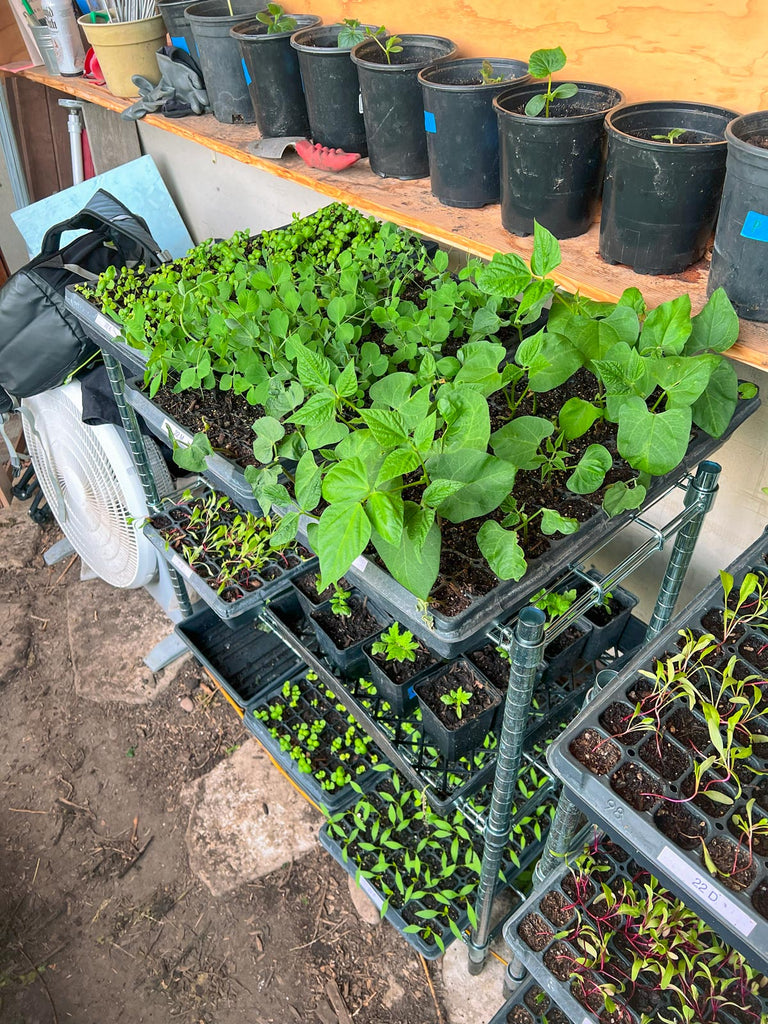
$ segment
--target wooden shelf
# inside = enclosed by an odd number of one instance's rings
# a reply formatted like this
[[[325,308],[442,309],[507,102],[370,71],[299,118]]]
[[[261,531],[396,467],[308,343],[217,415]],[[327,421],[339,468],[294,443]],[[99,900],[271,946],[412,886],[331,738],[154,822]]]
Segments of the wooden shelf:
[[[218,123],[212,115],[174,119],[149,114],[144,122],[274,175],[300,184],[333,199],[343,201],[375,216],[394,221],[440,243],[489,259],[496,251],[515,252],[527,260],[531,255],[532,239],[509,235],[501,226],[498,205],[478,210],[463,210],[442,206],[431,194],[428,179],[404,182],[394,179],[382,179],[371,173],[367,159],[340,174],[309,168],[292,152],[278,161],[253,156],[247,146],[260,137],[256,126],[229,126]],[[598,254],[599,225],[594,225],[586,235],[561,242],[563,263],[552,276],[566,289],[599,300],[615,301],[626,287],[639,287],[651,307],[685,292],[690,294],[694,310],[699,310],[706,300],[708,263],[705,259],[679,275],[654,277],[636,274],[629,267],[607,265]],[[130,101],[114,97],[103,88],[84,80],[50,75],[42,68],[28,68],[14,72],[56,90],[119,112],[130,106]],[[742,321],[739,342],[728,354],[736,361],[768,370],[768,325]]]

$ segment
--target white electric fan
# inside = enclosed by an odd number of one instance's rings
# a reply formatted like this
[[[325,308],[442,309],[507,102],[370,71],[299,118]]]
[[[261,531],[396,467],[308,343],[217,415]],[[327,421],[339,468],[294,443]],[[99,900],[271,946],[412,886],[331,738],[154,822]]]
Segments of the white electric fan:
[[[106,582],[116,587],[133,589],[152,584],[159,576],[167,578],[167,573],[152,544],[142,535],[141,522],[147,514],[146,499],[122,429],[112,425],[90,426],[82,422],[82,399],[80,382],[72,382],[22,401],[21,408],[28,450],[42,491],[62,531],[84,563]],[[157,445],[146,437],[144,443],[160,497],[170,493],[173,488],[170,474]],[[154,595],[169,613],[170,594]]]

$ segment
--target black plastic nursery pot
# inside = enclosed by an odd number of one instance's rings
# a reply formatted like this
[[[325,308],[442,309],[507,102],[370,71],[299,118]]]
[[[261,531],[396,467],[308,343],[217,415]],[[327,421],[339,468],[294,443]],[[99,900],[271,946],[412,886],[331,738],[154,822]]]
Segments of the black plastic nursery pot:
[[[366,662],[363,645],[380,633],[385,620],[368,601],[369,600],[354,590],[348,602],[353,613],[349,620],[371,628],[357,639],[344,636],[344,646],[336,638],[335,626],[343,627],[347,617],[336,615],[329,606],[323,605],[310,615],[310,621],[320,646],[328,659],[344,674],[351,675],[364,666]]]
[[[371,647],[378,637],[364,644],[363,651],[367,660],[370,677],[380,697],[389,704],[396,715],[403,715],[412,709],[417,703],[415,687],[422,679],[436,671],[439,664],[438,660],[420,644],[415,662],[386,662],[382,656],[374,656],[371,652]]]
[[[474,669],[472,665],[462,657],[438,672],[431,674],[416,685],[415,692],[421,710],[423,725],[430,739],[447,761],[454,761],[481,745],[492,726],[493,720],[502,699],[497,690]],[[448,694],[461,687],[472,694],[472,700],[462,711],[462,719],[457,718],[452,710],[446,708],[445,718],[438,712],[441,705],[441,694]],[[477,711],[473,705],[476,699],[483,710]]]
[[[503,78],[501,82],[483,83],[481,72],[484,61],[478,57],[440,62],[424,69],[417,75],[423,91],[424,115],[432,192],[443,205],[466,208],[474,208],[500,202],[499,165],[499,144],[497,120],[493,107],[493,99],[512,83],[528,79],[527,64],[523,61],[495,58],[490,61],[493,77]]]
[[[726,128],[727,168],[708,281],[708,295],[718,287],[723,287],[740,317],[750,320],[768,321],[768,262],[765,257],[765,245],[768,240],[768,111],[760,111],[737,118]]]
[[[579,659],[583,657],[583,653],[592,633],[592,624],[584,617],[579,617],[558,637],[546,646],[544,653],[546,663],[543,672],[543,681],[549,682],[557,679],[571,672]]]
[[[209,99],[215,118],[225,124],[254,123],[255,117],[248,87],[245,69],[237,42],[229,33],[233,26],[250,18],[267,7],[261,0],[203,0],[186,8],[186,15],[192,30]]]
[[[638,602],[637,596],[620,586],[612,586],[610,590],[610,599],[608,599],[608,607],[596,606],[584,613],[584,617],[591,623],[592,629],[582,652],[583,659],[588,662],[594,661],[604,653],[617,645],[625,629],[631,614]],[[599,579],[599,573],[589,572],[590,577]],[[588,588],[585,586],[576,588],[580,594]]]
[[[703,257],[716,220],[725,174],[726,153],[725,128],[738,114],[725,108],[690,102],[656,101],[623,105],[609,112],[604,121],[608,142],[600,226],[600,255],[609,263],[627,264],[640,274],[677,274]],[[656,138],[676,129],[686,130],[672,142]]]
[[[173,46],[183,49],[196,59],[198,58],[198,53],[191,27],[186,17],[185,12],[190,5],[188,0],[173,0],[169,2],[158,0],[158,9],[163,18],[167,30]]]
[[[292,32],[318,25],[321,19],[313,15],[291,15],[296,23],[294,28],[288,31],[268,33],[267,26],[255,19],[235,26],[230,30],[231,36],[238,42],[243,61],[256,123],[263,137],[306,136],[310,131],[297,55],[290,43]]]
[[[586,82],[577,82],[578,91],[573,98],[555,100],[550,107],[550,116],[527,117],[524,112],[525,105],[532,97],[545,92],[544,84],[528,82],[510,87],[493,100],[499,125],[502,225],[510,233],[522,236],[532,234],[534,218],[559,239],[574,237],[586,232],[595,218],[600,194],[604,157],[604,120],[607,112],[623,101],[623,93],[608,86]]]
[[[291,37],[290,44],[297,53],[304,93],[311,137],[315,143],[366,156],[368,151],[364,121],[360,103],[360,90],[357,67],[350,59],[351,47],[339,47],[337,43],[339,35],[345,28],[342,24],[299,30]]]
[[[427,35],[403,35],[402,52],[391,54],[391,64],[376,40],[366,39],[351,50],[351,59],[357,66],[371,169],[380,177],[394,177],[407,180],[429,176],[429,163],[424,125],[424,105],[417,73],[428,65],[451,57],[457,50],[456,44],[447,38]]]

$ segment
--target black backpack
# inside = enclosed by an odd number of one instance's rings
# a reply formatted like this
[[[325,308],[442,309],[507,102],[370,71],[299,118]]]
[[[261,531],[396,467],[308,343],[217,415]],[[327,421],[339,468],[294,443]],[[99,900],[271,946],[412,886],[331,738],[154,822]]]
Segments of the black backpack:
[[[153,239],[144,220],[133,214],[114,197],[100,189],[78,214],[50,228],[44,237],[40,254],[12,276],[0,290],[0,414],[14,407],[14,399],[35,395],[61,384],[79,368],[89,362],[98,351],[75,315],[65,304],[65,287],[69,284],[95,280],[108,266],[131,266],[142,263],[149,267],[157,266],[170,258]],[[88,232],[59,249],[63,231],[84,229]]]

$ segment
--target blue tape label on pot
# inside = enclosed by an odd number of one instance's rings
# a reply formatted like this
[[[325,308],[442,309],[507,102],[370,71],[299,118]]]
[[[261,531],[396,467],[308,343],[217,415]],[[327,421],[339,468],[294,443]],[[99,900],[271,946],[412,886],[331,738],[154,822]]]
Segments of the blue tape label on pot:
[[[755,211],[748,211],[740,235],[746,238],[763,242],[768,241],[768,215],[762,214]]]
[[[424,123],[426,132],[431,133],[436,133],[436,122],[434,113],[426,111],[424,113]]]
[[[247,68],[246,63],[244,58],[241,58],[242,67],[245,79],[247,85],[251,84],[252,80]]]
[[[186,39],[183,37],[170,37],[173,46],[183,50],[188,53],[190,52]]]

